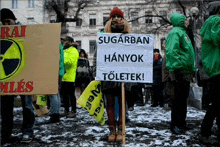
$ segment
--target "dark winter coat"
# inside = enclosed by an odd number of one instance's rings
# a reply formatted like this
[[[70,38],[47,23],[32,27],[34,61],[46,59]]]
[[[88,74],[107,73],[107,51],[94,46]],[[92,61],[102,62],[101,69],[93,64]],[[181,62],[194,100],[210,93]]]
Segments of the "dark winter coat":
[[[157,60],[153,59],[153,84],[151,85],[158,85],[162,84],[162,57],[163,56],[159,55],[159,59]]]
[[[76,87],[86,86],[85,87],[90,83],[90,82],[92,78],[91,76],[91,72],[89,62],[87,58],[79,58],[78,61],[76,76],[76,80],[75,81]]]
[[[170,77],[169,76],[169,71],[166,67],[166,57],[164,57],[162,63],[162,82],[166,82],[169,81]]]

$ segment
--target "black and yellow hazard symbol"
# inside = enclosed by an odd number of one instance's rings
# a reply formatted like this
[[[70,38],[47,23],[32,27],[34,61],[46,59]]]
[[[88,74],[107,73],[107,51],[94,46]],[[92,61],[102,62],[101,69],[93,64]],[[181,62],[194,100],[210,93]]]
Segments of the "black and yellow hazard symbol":
[[[22,47],[24,45],[18,45],[22,43],[19,43],[14,40],[10,39],[1,39],[0,59],[0,81],[5,81],[5,80],[10,78],[14,76],[18,72],[21,67],[24,57],[23,58]]]

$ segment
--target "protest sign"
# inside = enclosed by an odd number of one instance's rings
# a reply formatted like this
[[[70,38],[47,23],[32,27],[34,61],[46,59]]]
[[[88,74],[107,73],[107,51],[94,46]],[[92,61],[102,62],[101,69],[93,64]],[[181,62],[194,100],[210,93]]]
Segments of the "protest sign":
[[[32,105],[38,116],[39,117],[43,116],[49,112],[49,109],[48,111],[47,106],[39,105],[37,101],[38,101],[38,96],[37,95],[33,95],[32,104]]]
[[[44,94],[58,94],[58,82],[59,60],[60,56],[59,53],[59,49],[61,29],[61,24],[39,24],[37,25],[8,26],[1,26],[0,29],[1,33],[0,34],[1,45],[0,56],[0,95],[21,95]]]
[[[153,74],[153,54],[154,40],[154,36],[150,34],[116,34],[98,33],[97,54],[97,61],[96,76],[96,80],[101,81],[110,81],[125,82],[152,83],[153,79],[152,80]]]
[[[91,81],[89,85],[86,88],[80,97],[77,102],[84,108],[86,108],[89,113],[102,125],[106,124],[105,123],[104,110],[104,101],[102,96],[101,87],[101,82],[99,81]]]
[[[37,95],[37,100],[36,104],[39,105],[43,106],[47,106],[47,99],[50,97],[47,95]]]

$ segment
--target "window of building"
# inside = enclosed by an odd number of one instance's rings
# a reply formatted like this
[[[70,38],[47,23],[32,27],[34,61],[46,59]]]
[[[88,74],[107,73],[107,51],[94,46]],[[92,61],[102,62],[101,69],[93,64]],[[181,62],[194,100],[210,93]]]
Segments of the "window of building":
[[[89,15],[90,21],[90,26],[96,26],[96,15],[91,14]]]
[[[35,0],[29,0],[29,8],[34,8],[35,6]]]
[[[146,17],[145,22],[146,23],[152,23],[152,17]],[[145,15],[152,15],[152,12],[145,12]]]
[[[162,24],[165,23],[165,20],[164,19],[167,19],[167,14],[166,11],[160,11],[160,16],[162,16],[163,18],[161,18],[161,17],[159,18],[159,21]],[[164,19],[163,19],[164,18]]]
[[[34,17],[30,17],[28,18],[27,19],[27,23],[30,24],[35,24],[35,22]]]
[[[182,14],[181,10],[176,10],[176,14]]]
[[[82,25],[82,15],[80,13],[78,16],[78,21],[76,21],[76,26],[79,27]]]
[[[56,16],[55,15],[51,15],[50,18],[50,23],[55,23],[56,21]]]
[[[160,41],[161,39],[161,50],[165,50],[164,46],[163,45],[164,40],[165,42],[165,38],[161,38]]]
[[[18,0],[12,0],[12,7],[13,9],[17,9],[18,7]]]
[[[80,41],[75,41],[79,44],[77,48],[79,51],[81,48],[81,41],[79,40]]]
[[[89,43],[89,50],[90,48],[89,52],[91,53],[94,53],[95,51],[96,44],[96,40],[90,40]]]
[[[65,22],[64,21],[61,25],[61,34],[64,34],[69,32],[67,23]]]
[[[103,16],[103,25],[104,27],[104,23],[108,21],[109,19],[109,13],[104,13]]]
[[[134,19],[138,17],[138,12],[132,12],[131,15],[132,19]],[[139,23],[137,18],[136,20],[132,21],[132,25],[138,25]]]

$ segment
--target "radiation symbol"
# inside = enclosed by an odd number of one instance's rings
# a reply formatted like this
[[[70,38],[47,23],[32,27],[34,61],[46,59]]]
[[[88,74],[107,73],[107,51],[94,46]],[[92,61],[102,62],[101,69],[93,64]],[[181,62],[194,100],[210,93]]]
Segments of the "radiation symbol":
[[[10,39],[1,39],[0,59],[0,81],[6,80],[7,79],[11,77],[16,74],[21,66],[22,61],[23,57],[22,56],[22,52],[21,48],[18,43],[14,40]]]

